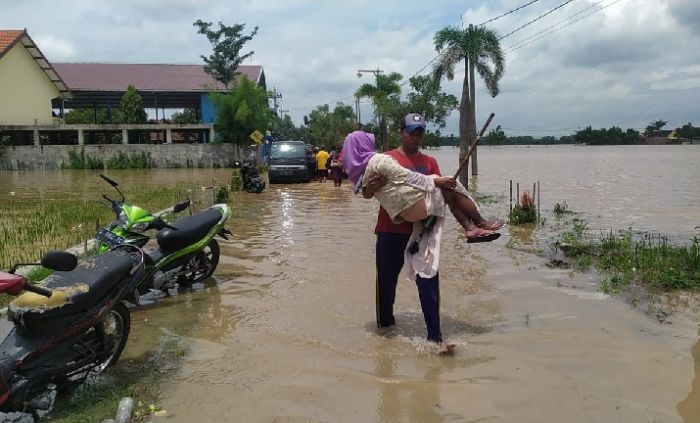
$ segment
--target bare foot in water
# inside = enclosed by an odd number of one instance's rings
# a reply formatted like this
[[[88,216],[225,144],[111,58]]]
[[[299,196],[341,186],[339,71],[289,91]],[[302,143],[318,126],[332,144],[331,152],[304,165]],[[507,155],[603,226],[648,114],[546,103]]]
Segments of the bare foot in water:
[[[438,343],[438,345],[440,350],[439,354],[444,355],[449,355],[453,354],[456,347],[456,344],[452,343],[448,341],[442,341]]]

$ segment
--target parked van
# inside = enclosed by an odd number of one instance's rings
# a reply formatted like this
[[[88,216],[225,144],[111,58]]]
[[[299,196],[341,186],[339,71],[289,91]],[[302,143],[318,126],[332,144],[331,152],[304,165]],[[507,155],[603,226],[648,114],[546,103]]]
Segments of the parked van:
[[[301,141],[274,141],[271,146],[270,155],[268,159],[268,177],[270,184],[276,183],[295,182],[309,182],[309,175],[307,165],[307,161],[306,144]]]

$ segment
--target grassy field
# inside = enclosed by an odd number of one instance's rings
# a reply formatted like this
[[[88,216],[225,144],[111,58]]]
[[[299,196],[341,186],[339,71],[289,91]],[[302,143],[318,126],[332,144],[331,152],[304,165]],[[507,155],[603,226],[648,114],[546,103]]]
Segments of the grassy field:
[[[114,213],[106,206],[95,201],[101,198],[95,193],[95,198],[85,198],[78,200],[72,198],[42,199],[44,200],[9,197],[0,204],[0,269],[6,269],[17,263],[38,261],[45,252],[51,250],[63,250],[72,246],[82,244],[91,237],[97,227],[104,225],[115,218]],[[154,212],[170,206],[186,198],[194,198],[212,204],[212,190],[200,194],[199,186],[193,183],[166,187],[146,187],[131,189],[125,192],[129,202]]]

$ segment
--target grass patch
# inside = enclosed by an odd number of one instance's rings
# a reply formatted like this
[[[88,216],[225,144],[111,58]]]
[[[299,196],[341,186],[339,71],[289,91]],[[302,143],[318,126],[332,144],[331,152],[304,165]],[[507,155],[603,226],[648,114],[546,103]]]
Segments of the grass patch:
[[[573,228],[560,236],[561,241],[556,241],[552,246],[577,261],[577,267],[582,271],[594,266],[604,274],[605,278],[601,283],[601,289],[607,293],[618,293],[633,284],[657,291],[684,290],[700,290],[700,237],[694,236],[688,245],[672,245],[664,235],[645,233],[637,233],[629,229],[616,234],[612,232],[595,236],[591,235],[586,223],[575,218]]]
[[[107,168],[114,169],[148,169],[156,167],[156,164],[152,157],[150,152],[130,152],[128,153],[120,152],[116,155],[111,157],[107,162]]]
[[[560,218],[564,215],[573,213],[574,212],[569,209],[567,202],[562,202],[564,203],[556,203],[554,208],[553,211],[556,218]]]
[[[185,351],[178,338],[174,336],[165,336],[159,347],[152,355],[142,362],[126,362],[120,361],[98,378],[77,387],[72,393],[58,398],[53,412],[49,421],[64,423],[90,423],[99,422],[115,416],[119,402],[123,397],[131,397],[134,401],[134,410],[130,422],[135,423],[149,421],[151,416],[162,410],[157,404],[162,388],[161,380],[173,373],[179,366]]]
[[[53,274],[54,270],[46,268],[42,266],[35,266],[28,272],[26,276],[27,280],[31,283],[35,283],[41,281],[52,274]]]

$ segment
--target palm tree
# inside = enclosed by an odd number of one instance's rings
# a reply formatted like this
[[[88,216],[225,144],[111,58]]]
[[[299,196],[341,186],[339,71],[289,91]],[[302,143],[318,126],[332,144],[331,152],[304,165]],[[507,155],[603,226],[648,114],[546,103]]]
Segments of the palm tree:
[[[354,95],[358,98],[367,97],[371,98],[375,110],[375,114],[379,117],[382,151],[388,151],[388,139],[386,117],[389,111],[391,102],[397,100],[401,90],[398,82],[402,80],[403,76],[395,71],[387,75],[376,73],[376,85],[366,83],[360,86]]]
[[[494,30],[481,26],[470,25],[465,29],[460,29],[456,27],[446,27],[437,32],[434,37],[434,43],[437,51],[441,53],[440,58],[433,71],[435,77],[439,79],[444,76],[449,80],[454,79],[455,67],[460,62],[464,62],[464,76],[461,99],[459,109],[460,113],[459,124],[460,152],[459,156],[460,164],[470,146],[476,142],[475,69],[484,81],[487,89],[491,96],[495,97],[499,92],[499,82],[503,75],[505,66],[504,54],[500,46],[498,35]],[[478,174],[476,146],[472,154],[472,175]],[[460,181],[466,186],[468,182],[468,166],[465,166],[460,175]]]

